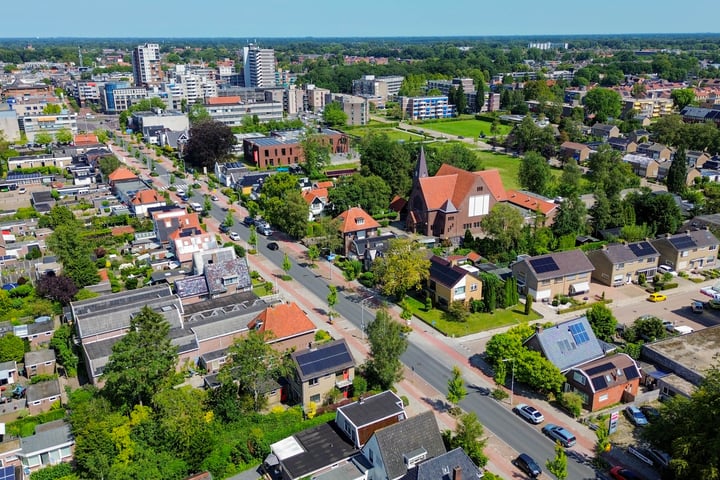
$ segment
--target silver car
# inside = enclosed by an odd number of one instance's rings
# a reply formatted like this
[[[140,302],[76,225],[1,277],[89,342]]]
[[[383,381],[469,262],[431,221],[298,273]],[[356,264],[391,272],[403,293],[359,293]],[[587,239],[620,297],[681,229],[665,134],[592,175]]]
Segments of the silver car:
[[[536,425],[541,423],[544,421],[544,417],[542,413],[533,407],[526,404],[520,404],[516,405],[513,409],[515,413],[529,422]]]

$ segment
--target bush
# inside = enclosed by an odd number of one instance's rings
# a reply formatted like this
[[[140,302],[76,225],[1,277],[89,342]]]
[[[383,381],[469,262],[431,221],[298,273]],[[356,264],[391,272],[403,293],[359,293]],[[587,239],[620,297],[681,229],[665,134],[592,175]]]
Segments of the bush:
[[[575,418],[579,417],[582,412],[583,402],[582,398],[579,394],[572,392],[566,392],[561,395],[559,400],[562,407],[565,409]]]
[[[35,384],[43,382],[48,381],[54,380],[58,378],[58,374],[39,374],[37,375],[36,375],[30,379],[30,383],[34,385]]]
[[[507,399],[510,395],[503,389],[499,388],[495,388],[491,393],[491,395],[495,400],[500,401]]]
[[[367,382],[365,378],[361,376],[356,375],[353,379],[352,386],[352,397],[359,397],[367,392]]]
[[[403,405],[406,409],[408,407],[410,402],[409,401],[408,397],[404,395],[401,395],[401,399],[403,403]]]
[[[250,272],[251,279],[255,280],[260,278],[260,275],[258,271],[253,270],[253,271]]]

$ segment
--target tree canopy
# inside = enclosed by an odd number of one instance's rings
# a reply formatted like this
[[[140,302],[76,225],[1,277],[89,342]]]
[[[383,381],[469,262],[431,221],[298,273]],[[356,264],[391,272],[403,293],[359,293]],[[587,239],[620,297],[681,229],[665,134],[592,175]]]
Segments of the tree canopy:
[[[389,241],[388,248],[383,256],[375,260],[372,270],[384,294],[403,299],[405,294],[413,288],[420,288],[423,282],[428,278],[430,263],[422,250],[418,246],[414,240],[407,238],[397,238]]]
[[[229,155],[235,142],[235,138],[230,128],[222,123],[211,120],[204,120],[196,123],[191,126],[189,133],[190,137],[185,148],[185,157],[187,162],[201,168],[206,167],[211,171],[214,167],[215,163],[224,159]]]
[[[589,91],[585,97],[584,102],[589,113],[594,114],[596,122],[604,122],[611,118],[616,119],[620,117],[622,106],[622,99],[619,93],[611,89],[599,87],[596,87]]]
[[[359,206],[372,215],[377,215],[386,212],[389,206],[391,193],[390,188],[385,181],[381,177],[374,175],[367,175],[353,174],[355,175],[342,177],[334,188],[329,190],[329,198],[334,210],[338,214],[354,206]]]
[[[342,105],[338,102],[333,101],[327,104],[326,105],[323,112],[323,120],[328,126],[333,127],[340,127],[346,125],[348,116],[343,109]]]
[[[407,350],[408,342],[403,333],[401,324],[393,319],[385,307],[377,311],[375,319],[365,327],[370,347],[370,357],[366,364],[368,379],[371,385],[383,390],[391,388],[394,384],[402,379],[402,364],[399,357]]]
[[[360,146],[360,156],[363,174],[373,174],[382,178],[388,183],[392,195],[408,196],[412,186],[412,174],[414,166],[414,158],[411,148],[393,140],[386,133],[371,133],[362,140]]]
[[[550,167],[545,158],[534,150],[525,154],[521,160],[520,167],[518,173],[518,180],[524,189],[531,191],[540,195],[548,195],[552,187],[552,183],[553,179]]]

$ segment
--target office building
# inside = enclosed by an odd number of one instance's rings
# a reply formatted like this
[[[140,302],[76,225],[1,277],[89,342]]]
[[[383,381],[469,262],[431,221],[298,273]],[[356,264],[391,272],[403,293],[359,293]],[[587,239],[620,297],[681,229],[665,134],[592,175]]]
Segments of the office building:
[[[121,112],[128,109],[131,105],[139,101],[148,97],[148,91],[144,88],[131,87],[127,82],[110,82],[100,87],[100,94],[103,111],[107,113],[114,113]]]
[[[243,48],[243,63],[245,87],[275,87],[275,57],[273,49],[264,49],[254,44],[250,44]]]
[[[140,45],[133,49],[132,56],[133,75],[135,86],[155,86],[160,84],[162,80],[162,73],[160,61],[160,48],[158,44],[152,44],[148,43],[144,45]]]
[[[246,103],[238,96],[231,96],[229,97],[216,97],[207,99],[204,106],[211,118],[230,127],[237,127],[242,126],[244,117],[252,117],[256,116],[260,122],[266,122],[271,120],[280,121],[283,119],[283,103],[270,101],[264,102]]]
[[[374,97],[378,97],[383,102],[395,98],[398,94],[404,80],[404,76],[383,76],[377,77],[373,75],[365,75],[358,80],[353,80],[353,94],[358,95]]]

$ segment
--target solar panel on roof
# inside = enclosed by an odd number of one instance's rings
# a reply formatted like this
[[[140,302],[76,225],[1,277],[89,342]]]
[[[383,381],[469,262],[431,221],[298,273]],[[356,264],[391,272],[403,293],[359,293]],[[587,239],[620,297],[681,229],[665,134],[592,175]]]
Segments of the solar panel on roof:
[[[0,480],[16,480],[17,476],[16,478],[15,471],[16,471],[15,467],[11,466],[8,466],[4,467],[0,467]]]
[[[569,326],[568,329],[571,333],[576,344],[579,345],[590,341],[590,338],[587,332],[583,323],[576,323]]]
[[[632,366],[628,366],[630,367],[625,367],[623,370],[624,374],[628,381],[639,377],[639,374],[636,368]]]
[[[685,235],[680,237],[670,238],[669,241],[676,249],[681,250],[696,246],[696,244],[692,237]]]
[[[534,259],[530,260],[530,264],[536,273],[543,273],[560,270],[555,261],[552,257],[546,257],[544,258]]]
[[[591,380],[594,387],[596,391],[605,389],[608,386],[606,381],[604,377],[601,376],[594,378]]]
[[[308,376],[334,368],[337,366],[352,362],[352,358],[343,343],[338,344],[304,353],[296,356],[296,359],[303,373]]]
[[[630,249],[636,257],[641,257],[654,254],[655,252],[654,248],[650,244],[649,242],[639,242],[628,245]]]
[[[593,376],[603,372],[610,371],[614,369],[614,365],[612,363],[608,362],[589,369],[585,371],[589,376]]]

